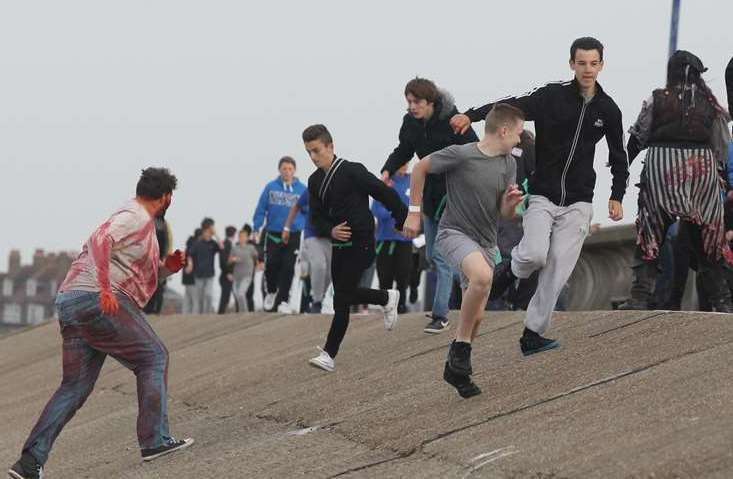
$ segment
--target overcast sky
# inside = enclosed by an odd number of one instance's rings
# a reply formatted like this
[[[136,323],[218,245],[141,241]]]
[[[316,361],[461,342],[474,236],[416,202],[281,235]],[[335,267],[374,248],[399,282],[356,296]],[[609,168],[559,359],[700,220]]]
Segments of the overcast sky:
[[[91,231],[130,196],[142,167],[168,166],[180,179],[169,216],[177,246],[181,246],[205,214],[214,217],[221,233],[225,225],[251,222],[256,201],[265,182],[275,178],[277,158],[287,154],[297,158],[299,176],[304,182],[313,169],[300,140],[300,132],[309,124],[322,122],[332,130],[338,155],[362,162],[375,173],[395,145],[404,109],[403,84],[418,74],[453,92],[461,109],[552,81],[572,78],[567,64],[570,44],[577,36],[594,35],[606,45],[606,65],[599,82],[621,107],[626,130],[637,116],[642,99],[664,82],[671,0],[547,1],[305,1],[273,2],[155,0],[0,2],[0,212],[0,270],[5,270],[9,249],[20,248],[27,263],[34,248],[78,250]],[[733,53],[733,4],[730,0],[682,1],[679,47],[696,52],[710,69],[705,78],[721,101],[725,101],[724,68]],[[606,223],[610,178],[605,165],[608,150],[602,140],[595,156],[598,175],[594,221]],[[637,190],[631,187],[624,201],[626,223],[634,220]],[[640,162],[632,167],[632,184],[638,179]]]

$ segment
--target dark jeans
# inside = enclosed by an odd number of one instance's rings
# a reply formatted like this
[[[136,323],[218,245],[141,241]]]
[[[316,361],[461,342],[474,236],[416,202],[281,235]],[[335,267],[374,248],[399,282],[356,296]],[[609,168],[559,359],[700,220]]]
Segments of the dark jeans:
[[[52,446],[62,429],[82,406],[92,391],[107,356],[111,356],[133,372],[137,379],[138,416],[137,423],[138,444],[142,449],[159,447],[170,437],[168,420],[167,401],[168,351],[136,304],[124,295],[117,294],[120,307],[117,315],[113,317],[103,314],[100,309],[98,293],[75,291],[58,294],[56,303],[63,342],[63,378],[61,384],[46,406],[23,447],[23,452],[29,452],[40,464],[45,464]]]
[[[227,310],[231,297],[233,282],[228,279],[226,275],[221,275],[219,279],[220,284],[221,288],[221,293],[218,311],[218,314],[225,314]]]
[[[405,306],[406,298],[406,291],[409,283],[412,263],[413,259],[412,254],[412,244],[408,241],[382,241],[377,243],[377,271],[380,289],[384,290],[391,289],[396,281],[397,289],[400,293],[400,304]]]
[[[360,242],[355,241],[348,246],[334,245],[333,249],[331,269],[334,289],[334,315],[324,350],[332,357],[336,356],[348,328],[351,305],[366,304],[387,305],[388,295],[386,291],[358,287],[363,272],[371,265],[375,257],[375,246],[373,241],[364,240]]]
[[[268,232],[265,242],[265,279],[267,292],[270,293],[278,292],[274,305],[275,309],[280,303],[289,301],[289,295],[294,273],[294,267],[296,260],[296,251],[298,251],[300,244],[300,232],[292,231],[288,244],[281,243],[281,233],[276,233]]]

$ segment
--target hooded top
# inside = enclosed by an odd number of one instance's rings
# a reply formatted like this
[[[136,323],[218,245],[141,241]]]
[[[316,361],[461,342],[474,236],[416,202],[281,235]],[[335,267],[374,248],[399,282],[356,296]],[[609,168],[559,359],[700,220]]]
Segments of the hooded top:
[[[459,145],[479,141],[475,133],[470,127],[464,134],[455,134],[450,125],[450,120],[454,115],[459,113],[455,105],[455,101],[451,94],[439,88],[439,94],[434,104],[434,114],[426,121],[416,119],[408,113],[404,115],[402,124],[399,134],[399,144],[389,156],[381,171],[388,171],[391,177],[401,167],[410,161],[414,155],[421,159],[431,153],[452,145]],[[425,183],[423,201],[423,213],[431,217],[439,215],[439,207],[446,193],[445,174],[428,174]]]
[[[281,233],[290,211],[291,207],[295,204],[306,189],[306,186],[295,177],[291,185],[285,185],[281,178],[278,177],[266,185],[260,197],[253,219],[253,229],[259,232],[266,220],[266,228],[268,232]],[[305,225],[305,216],[300,212],[291,226],[291,231],[301,231]]]

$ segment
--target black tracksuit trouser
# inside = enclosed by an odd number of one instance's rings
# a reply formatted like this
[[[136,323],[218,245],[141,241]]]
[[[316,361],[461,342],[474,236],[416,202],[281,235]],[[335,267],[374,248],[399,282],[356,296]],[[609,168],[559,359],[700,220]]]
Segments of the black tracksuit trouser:
[[[364,304],[387,305],[388,295],[387,291],[358,287],[363,272],[371,265],[375,257],[375,246],[373,240],[354,241],[350,243],[333,245],[331,271],[334,290],[334,314],[324,349],[332,358],[336,356],[347,331],[351,305]]]

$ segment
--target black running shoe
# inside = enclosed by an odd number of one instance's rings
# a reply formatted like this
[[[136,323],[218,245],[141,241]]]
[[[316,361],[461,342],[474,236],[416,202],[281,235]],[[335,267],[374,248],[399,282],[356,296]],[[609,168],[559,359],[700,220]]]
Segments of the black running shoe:
[[[482,393],[481,389],[471,380],[470,376],[457,374],[452,370],[448,362],[446,360],[443,377],[445,381],[454,387],[462,398],[469,398]]]
[[[431,321],[428,324],[424,329],[424,333],[434,334],[438,334],[448,329],[449,327],[450,321],[446,318],[438,316],[433,317],[429,316],[427,317],[431,317]]]
[[[398,304],[397,309],[397,313],[400,314],[406,314],[408,311],[407,306],[404,304]]]
[[[412,304],[416,303],[418,299],[418,292],[417,288],[412,288],[410,289],[409,298],[409,302]]]
[[[557,348],[560,346],[560,342],[556,340],[542,337],[537,333],[526,328],[525,329],[523,335],[519,340],[521,349],[524,356],[528,356],[537,353]]]
[[[513,285],[518,278],[513,274],[511,267],[511,262],[507,261],[497,265],[493,276],[492,287],[490,293],[489,300],[494,300],[502,297],[504,293],[509,287]]]
[[[459,375],[468,376],[472,375],[471,356],[471,343],[459,342],[454,340],[451,344],[449,349],[447,361],[449,366],[453,372]]]
[[[9,477],[16,479],[42,479],[43,475],[43,468],[31,454],[27,453],[23,453],[21,457],[8,471]]]
[[[141,450],[143,461],[151,461],[164,455],[171,453],[175,451],[184,449],[193,444],[195,442],[191,437],[183,440],[177,440],[174,438],[169,438],[168,441],[161,446],[156,448],[146,449]]]
[[[310,307],[309,309],[309,313],[312,314],[321,314],[322,308],[322,303],[320,302],[313,302]]]

